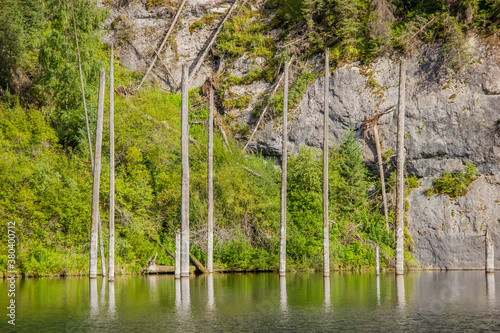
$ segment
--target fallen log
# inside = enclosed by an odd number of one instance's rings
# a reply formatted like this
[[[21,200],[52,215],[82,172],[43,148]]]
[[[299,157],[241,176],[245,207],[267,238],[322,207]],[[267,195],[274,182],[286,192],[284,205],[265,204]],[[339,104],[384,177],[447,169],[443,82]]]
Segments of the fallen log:
[[[196,257],[194,257],[190,252],[190,261],[196,268],[196,272],[201,273],[207,273],[207,271],[205,267],[198,261]],[[151,237],[150,236],[150,241],[154,242],[155,243],[162,249],[171,257],[175,260],[175,254],[174,254],[166,248],[157,240]]]

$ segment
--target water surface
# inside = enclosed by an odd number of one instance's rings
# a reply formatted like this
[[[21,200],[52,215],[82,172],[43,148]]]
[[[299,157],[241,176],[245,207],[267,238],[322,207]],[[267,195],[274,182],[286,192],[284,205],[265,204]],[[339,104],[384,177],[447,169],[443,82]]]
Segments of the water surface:
[[[90,281],[85,277],[25,279],[16,281],[16,326],[7,325],[6,309],[8,302],[6,280],[0,281],[0,306],[3,310],[0,332],[184,332],[207,331],[242,332],[283,331],[305,332],[328,331],[379,331],[386,332],[417,331],[421,332],[436,331],[500,331],[500,308],[497,295],[499,276],[478,271],[452,272],[411,272],[398,279],[391,273],[383,273],[378,279],[375,274],[335,273],[327,280],[319,273],[290,273],[283,280],[275,273],[243,274],[219,274],[175,280],[172,276],[118,276],[112,285],[100,278]]]

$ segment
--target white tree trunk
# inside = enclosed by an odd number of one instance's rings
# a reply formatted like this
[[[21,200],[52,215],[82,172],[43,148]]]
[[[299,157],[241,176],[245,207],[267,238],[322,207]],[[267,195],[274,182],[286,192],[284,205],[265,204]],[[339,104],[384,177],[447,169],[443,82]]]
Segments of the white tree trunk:
[[[90,251],[90,259],[89,278],[93,279],[97,277],[97,254],[98,232],[99,204],[99,191],[101,167],[101,148],[102,142],[103,120],[104,97],[105,85],[105,71],[101,69],[100,75],[98,102],[97,124],[96,133],[95,161],[93,171],[93,184],[92,201],[91,224]]]
[[[288,71],[289,67],[288,62],[285,64],[284,85],[283,110],[282,139],[282,173],[281,196],[281,217],[280,240],[279,276],[286,276],[286,221],[287,199],[287,135],[287,125],[288,103]]]
[[[110,58],[110,82],[109,86],[110,90],[109,104],[110,110],[110,129],[109,127],[110,135],[110,166],[109,211],[109,249],[108,254],[109,258],[108,269],[108,281],[114,281],[114,259],[115,261],[114,253],[115,231],[114,219],[115,211],[115,168],[114,145],[114,60],[113,45],[111,45]]]
[[[328,48],[325,52],[325,66],[324,89],[324,110],[323,157],[323,277],[330,277],[329,238],[329,215],[328,192],[329,191],[328,176],[329,172],[328,163],[329,150],[328,135],[329,107],[328,103],[329,89],[329,52]]]
[[[190,272],[189,267],[189,185],[189,151],[188,142],[189,134],[188,111],[188,68],[187,64],[183,64],[182,69],[182,99],[181,122],[181,156],[182,170],[181,193],[181,277],[188,277]]]
[[[494,257],[494,245],[491,239],[488,229],[486,229],[485,240],[485,253],[486,257],[485,268],[487,273],[493,273],[495,272]]]
[[[103,235],[102,226],[102,222],[99,214],[98,219],[98,226],[99,240],[100,254],[101,258],[101,262],[102,276],[105,277],[106,275],[106,268],[104,250]]]
[[[213,229],[214,225],[213,216],[214,210],[213,187],[213,140],[214,118],[214,92],[212,87],[210,87],[209,98],[209,106],[208,129],[208,155],[207,166],[208,170],[207,181],[208,203],[207,204],[208,216],[207,220],[208,226],[207,253],[207,261],[206,265],[207,267],[208,273],[213,273]]]
[[[178,230],[175,235],[175,268],[174,275],[175,279],[181,278],[181,234]]]
[[[405,129],[404,125],[405,115],[405,92],[406,70],[406,64],[403,58],[400,63],[400,73],[398,111],[397,144],[397,172],[396,195],[396,233],[395,237],[396,249],[395,253],[396,275],[404,274],[404,192],[404,175],[405,153],[404,143]]]
[[[380,275],[380,269],[379,252],[379,247],[377,244],[376,249],[376,274],[377,276]]]

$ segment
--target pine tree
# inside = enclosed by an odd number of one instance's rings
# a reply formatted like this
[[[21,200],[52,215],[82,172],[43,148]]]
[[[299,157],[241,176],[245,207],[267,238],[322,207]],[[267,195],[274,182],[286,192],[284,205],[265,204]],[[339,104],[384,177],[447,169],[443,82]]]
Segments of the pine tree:
[[[18,0],[2,0],[0,3],[0,87],[4,89],[11,89],[12,73],[15,69],[26,47],[26,41],[23,26],[23,19],[19,5]]]
[[[363,162],[363,158],[362,149],[353,131],[349,131],[340,146],[332,151],[333,158],[330,159],[330,191],[331,205],[336,213],[347,217],[352,218],[366,209],[368,204],[367,191],[368,187],[367,172]]]

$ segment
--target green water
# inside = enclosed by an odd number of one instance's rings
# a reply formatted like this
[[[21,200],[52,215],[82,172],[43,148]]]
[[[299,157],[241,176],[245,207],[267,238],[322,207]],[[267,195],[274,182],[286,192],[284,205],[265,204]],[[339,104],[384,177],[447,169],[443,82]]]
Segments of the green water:
[[[1,332],[193,332],[197,331],[216,332],[247,332],[287,331],[300,332],[333,331],[432,331],[500,331],[500,308],[497,295],[499,276],[487,275],[483,272],[412,272],[397,280],[393,273],[384,273],[378,278],[373,274],[334,273],[325,281],[320,273],[289,273],[285,279],[280,279],[276,273],[244,274],[219,274],[176,280],[171,276],[118,276],[113,285],[100,278],[91,282],[86,277],[26,279],[16,281],[16,326],[8,325],[7,308],[9,300],[6,279],[0,282],[0,304],[2,311]]]

